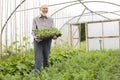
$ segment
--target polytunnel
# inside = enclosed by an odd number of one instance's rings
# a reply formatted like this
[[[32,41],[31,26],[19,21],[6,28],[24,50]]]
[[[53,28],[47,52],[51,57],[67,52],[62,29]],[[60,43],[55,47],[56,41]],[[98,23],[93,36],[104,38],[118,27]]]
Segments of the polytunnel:
[[[52,17],[54,20],[54,26],[60,30],[62,34],[62,36],[53,43],[56,45],[65,45],[63,44],[67,42],[72,46],[80,46],[81,41],[81,37],[84,33],[85,37],[86,45],[86,50],[90,50],[113,49],[120,49],[120,1],[118,0],[0,0],[0,35],[0,54],[2,54],[3,53],[5,48],[8,47],[13,49],[19,49],[21,45],[25,50],[31,48],[32,44],[33,38],[31,34],[32,28],[32,22],[34,17],[40,14],[39,10],[39,6],[42,4],[48,4],[49,8],[49,12],[48,15]],[[86,30],[82,33],[80,32],[84,30]],[[25,48],[23,47],[26,46]]]

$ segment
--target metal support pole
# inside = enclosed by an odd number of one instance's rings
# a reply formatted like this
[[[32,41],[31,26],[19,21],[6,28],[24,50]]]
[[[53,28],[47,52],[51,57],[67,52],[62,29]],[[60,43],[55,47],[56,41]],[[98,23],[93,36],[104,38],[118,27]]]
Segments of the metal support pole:
[[[70,23],[70,45],[73,46],[73,41],[72,30],[72,25]]]
[[[102,49],[102,40],[99,40],[100,48],[101,51]]]
[[[0,32],[2,29],[2,3],[1,5],[2,1],[0,0]],[[0,34],[0,57],[2,57],[2,34]]]

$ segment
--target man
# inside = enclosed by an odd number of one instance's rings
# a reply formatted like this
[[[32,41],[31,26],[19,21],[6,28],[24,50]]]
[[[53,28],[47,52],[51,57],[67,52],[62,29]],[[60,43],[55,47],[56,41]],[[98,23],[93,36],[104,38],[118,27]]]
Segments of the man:
[[[34,32],[36,29],[40,29],[48,27],[46,28],[52,28],[53,26],[53,19],[47,16],[48,10],[48,5],[44,4],[45,5],[41,5],[40,8],[40,16],[38,16],[33,19],[33,23],[32,32],[34,39],[34,48],[35,62],[35,66],[34,64],[35,68],[35,72],[36,70],[39,71],[37,70],[41,71],[42,63],[43,60],[43,68],[45,68],[49,66],[48,59],[50,51],[50,50],[52,39],[43,40],[37,37]],[[57,39],[56,35],[55,37],[54,35],[53,39]]]

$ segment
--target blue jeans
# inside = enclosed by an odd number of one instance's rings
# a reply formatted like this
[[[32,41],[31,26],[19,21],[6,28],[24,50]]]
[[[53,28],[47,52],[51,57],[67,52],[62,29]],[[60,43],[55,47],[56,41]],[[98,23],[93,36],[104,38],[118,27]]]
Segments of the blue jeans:
[[[42,63],[43,61],[43,68],[50,66],[49,65],[48,59],[50,51],[51,44],[52,40],[50,39],[46,39],[48,40],[44,40],[40,42],[36,42],[34,39],[34,53],[35,65],[34,63],[35,70],[37,70],[41,71]]]

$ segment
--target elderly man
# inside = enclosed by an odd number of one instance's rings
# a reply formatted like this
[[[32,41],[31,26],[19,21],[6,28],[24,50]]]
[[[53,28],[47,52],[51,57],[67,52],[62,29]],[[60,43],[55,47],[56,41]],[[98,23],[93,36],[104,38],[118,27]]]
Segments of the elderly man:
[[[35,68],[35,72],[37,69],[37,71],[41,71],[42,63],[43,60],[43,68],[48,67],[49,66],[48,59],[50,51],[50,50],[52,39],[43,40],[37,37],[34,32],[36,29],[40,29],[48,27],[46,28],[52,28],[53,26],[53,19],[47,16],[48,10],[48,5],[44,4],[45,5],[41,5],[40,8],[40,15],[34,18],[33,21],[32,33],[34,38],[34,53],[35,57],[34,55],[35,61],[35,66],[34,64]],[[57,39],[56,35],[55,37],[54,35],[53,39]]]

